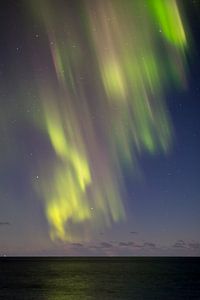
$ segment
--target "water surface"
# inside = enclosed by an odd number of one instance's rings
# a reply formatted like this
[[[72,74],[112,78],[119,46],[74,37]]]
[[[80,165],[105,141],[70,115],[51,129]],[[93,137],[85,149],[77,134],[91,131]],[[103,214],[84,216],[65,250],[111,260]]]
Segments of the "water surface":
[[[80,300],[91,299],[103,300],[132,299],[163,299],[177,300],[180,299],[200,299],[200,258],[2,258],[0,261],[0,299],[11,300],[69,300],[76,299]]]

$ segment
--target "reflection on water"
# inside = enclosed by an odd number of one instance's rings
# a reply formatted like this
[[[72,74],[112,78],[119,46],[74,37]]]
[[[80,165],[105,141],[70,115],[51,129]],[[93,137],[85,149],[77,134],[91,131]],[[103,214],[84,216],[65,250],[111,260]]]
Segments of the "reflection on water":
[[[71,259],[30,259],[22,260],[4,259],[0,261],[0,299],[11,300],[30,300],[43,300],[100,299],[113,299],[179,299],[200,299],[200,287],[199,283],[200,265],[200,259],[196,258],[119,258],[104,258],[98,259],[94,258],[76,259]]]

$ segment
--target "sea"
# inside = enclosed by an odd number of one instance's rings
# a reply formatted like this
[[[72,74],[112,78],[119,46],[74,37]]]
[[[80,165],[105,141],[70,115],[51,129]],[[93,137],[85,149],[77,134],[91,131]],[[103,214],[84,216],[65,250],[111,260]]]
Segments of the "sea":
[[[17,258],[5,257],[0,259],[0,299],[5,300],[87,300],[91,299],[104,300],[130,299],[139,300],[147,299],[160,300],[171,299],[169,300],[200,299],[200,258],[190,257],[106,257],[55,257],[47,257],[43,258],[35,257]]]

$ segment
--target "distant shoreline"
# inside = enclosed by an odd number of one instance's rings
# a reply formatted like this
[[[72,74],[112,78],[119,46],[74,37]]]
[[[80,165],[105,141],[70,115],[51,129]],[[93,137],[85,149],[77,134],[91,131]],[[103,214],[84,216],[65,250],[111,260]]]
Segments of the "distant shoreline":
[[[200,262],[200,256],[4,256],[0,257],[0,262],[3,261],[35,261],[42,260],[46,261],[51,260],[55,260],[60,261],[58,260],[75,261],[113,261],[111,262],[118,261],[131,261],[129,260],[138,261],[143,261],[141,262],[148,261],[162,261],[185,260],[183,261],[188,260],[199,260]]]

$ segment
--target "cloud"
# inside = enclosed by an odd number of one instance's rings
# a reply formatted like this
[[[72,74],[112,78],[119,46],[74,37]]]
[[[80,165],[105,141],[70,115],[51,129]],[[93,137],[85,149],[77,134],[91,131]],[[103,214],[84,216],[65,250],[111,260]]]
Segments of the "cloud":
[[[144,248],[147,248],[145,247],[150,248],[156,248],[156,244],[151,242],[145,242],[143,245]]]
[[[138,244],[132,241],[127,241],[129,242],[119,242],[118,245],[120,247],[125,247],[136,248],[140,249],[138,248],[156,248],[156,245],[154,243],[150,243],[146,242],[143,244]]]
[[[134,246],[134,242],[119,242],[119,246],[122,247],[127,247]]]
[[[200,243],[198,242],[190,242],[192,243],[188,243],[189,248],[193,250],[200,250]]]
[[[73,243],[70,245],[77,247],[83,247],[83,244],[79,243]]]
[[[175,248],[186,248],[186,244],[184,240],[179,240],[172,246]]]
[[[130,234],[138,234],[138,232],[136,231],[130,231]]]
[[[10,222],[0,222],[0,226],[12,225],[10,223]]]
[[[99,249],[103,248],[97,245],[91,245],[87,247],[89,248],[87,249],[97,249],[95,250]]]
[[[151,242],[145,242],[142,244],[138,244],[132,241],[127,241],[129,242],[120,242],[117,244],[121,247],[125,247],[138,248],[149,248],[154,249],[156,248],[156,244]]]
[[[186,249],[194,251],[200,250],[200,242],[195,241],[191,242],[186,242],[183,240],[179,240],[171,247],[179,249]]]
[[[100,247],[103,248],[111,248],[114,246],[110,243],[106,242],[101,242]]]
[[[94,243],[88,243],[84,244],[80,243],[71,243],[71,249],[76,252],[76,254],[84,253],[88,255],[118,255],[116,256],[125,255],[167,255],[165,256],[172,255],[181,255],[190,253],[192,255],[197,255],[200,251],[200,242],[194,240],[190,242],[180,239],[169,245],[161,245],[152,241],[136,241],[130,240],[126,241],[119,241],[113,240],[109,241],[101,241]]]
[[[100,244],[96,244],[90,245],[87,247],[90,249],[94,249],[99,250],[113,248],[113,245],[111,243],[107,242],[101,242]]]
[[[134,244],[134,248],[143,248],[143,245],[138,244]]]

